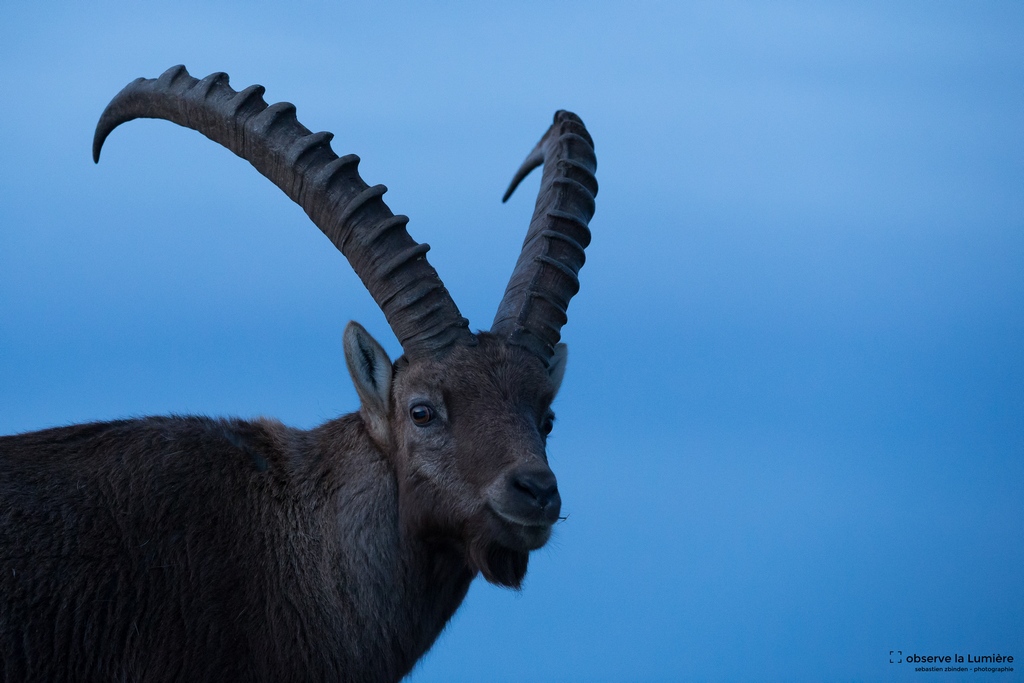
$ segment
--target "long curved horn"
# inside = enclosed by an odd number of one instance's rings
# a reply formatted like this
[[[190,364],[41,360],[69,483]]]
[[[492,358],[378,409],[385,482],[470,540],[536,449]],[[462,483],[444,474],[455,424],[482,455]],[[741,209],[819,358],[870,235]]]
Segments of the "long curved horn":
[[[435,355],[454,343],[472,343],[473,334],[437,274],[424,256],[430,246],[414,242],[405,228],[409,218],[393,214],[380,197],[387,191],[384,185],[369,186],[358,176],[356,155],[337,156],[330,147],[331,132],[313,133],[296,120],[294,105],[283,102],[268,106],[263,98],[264,88],[258,84],[237,92],[230,87],[226,73],[213,73],[200,81],[190,76],[184,66],[173,67],[156,79],[137,79],[124,88],[108,105],[97,124],[93,146],[94,161],[98,162],[101,148],[110,132],[122,123],[138,118],[162,118],[197,131],[245,159],[295,201],[346,257],[383,312],[407,356]]]
[[[531,351],[548,363],[560,338],[560,329],[567,322],[566,311],[569,301],[579,290],[578,273],[585,260],[584,249],[589,245],[591,236],[588,224],[595,210],[594,199],[599,189],[594,174],[597,164],[592,140],[580,118],[571,112],[557,111],[551,126],[516,173],[503,199],[507,200],[521,181],[537,166],[545,165],[534,213],[521,253],[493,322],[491,331]]]

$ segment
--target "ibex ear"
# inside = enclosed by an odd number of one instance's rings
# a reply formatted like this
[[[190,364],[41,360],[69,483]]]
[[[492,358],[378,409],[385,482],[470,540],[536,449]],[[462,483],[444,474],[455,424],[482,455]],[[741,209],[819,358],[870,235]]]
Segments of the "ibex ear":
[[[563,380],[567,361],[567,346],[563,343],[559,343],[554,346],[554,352],[549,364],[548,371],[555,395],[557,393]]]
[[[380,443],[385,444],[389,439],[389,432],[387,422],[389,408],[392,377],[392,363],[384,349],[360,324],[353,321],[346,326],[343,339],[346,363],[362,405],[361,411],[372,437]]]

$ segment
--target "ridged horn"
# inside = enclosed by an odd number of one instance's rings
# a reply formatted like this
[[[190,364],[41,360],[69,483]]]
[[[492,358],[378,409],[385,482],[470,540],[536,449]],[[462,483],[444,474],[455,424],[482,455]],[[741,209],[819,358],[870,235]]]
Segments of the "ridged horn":
[[[383,312],[408,357],[436,354],[455,343],[472,343],[474,337],[433,267],[424,258],[429,246],[415,242],[406,230],[407,216],[394,215],[380,197],[387,191],[385,185],[368,186],[357,173],[358,157],[350,154],[339,158],[330,147],[331,132],[313,133],[296,120],[294,105],[284,102],[268,106],[263,98],[264,88],[256,84],[238,92],[230,87],[226,73],[214,73],[199,81],[189,75],[184,66],[173,67],[156,79],[137,79],[127,86],[108,104],[97,125],[93,146],[94,161],[98,162],[102,145],[112,130],[122,123],[138,118],[164,119],[199,132],[248,161],[297,203],[345,256]]]
[[[529,350],[548,363],[560,338],[560,330],[567,320],[566,312],[569,301],[579,290],[578,272],[585,262],[584,250],[590,243],[591,235],[588,224],[594,213],[598,186],[594,175],[597,164],[591,137],[579,117],[567,111],[557,111],[552,125],[517,171],[503,199],[507,200],[522,180],[535,168],[543,164],[544,168],[536,206],[522,250],[492,325],[491,331]]]

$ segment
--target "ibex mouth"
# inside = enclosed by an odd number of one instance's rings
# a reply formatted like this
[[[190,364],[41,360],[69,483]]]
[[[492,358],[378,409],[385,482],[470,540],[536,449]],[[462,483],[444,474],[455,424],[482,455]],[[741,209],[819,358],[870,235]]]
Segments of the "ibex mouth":
[[[500,527],[498,542],[502,545],[514,550],[527,551],[535,550],[545,545],[551,535],[552,523],[545,520],[525,520],[506,513],[491,503],[489,509],[497,520]]]

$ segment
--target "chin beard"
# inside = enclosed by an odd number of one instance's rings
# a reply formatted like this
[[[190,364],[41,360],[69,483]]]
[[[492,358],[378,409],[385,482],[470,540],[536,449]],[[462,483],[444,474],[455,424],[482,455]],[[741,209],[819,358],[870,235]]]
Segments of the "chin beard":
[[[526,574],[529,556],[528,552],[509,549],[495,544],[475,545],[471,548],[469,560],[472,566],[481,572],[486,581],[498,586],[519,589]]]

